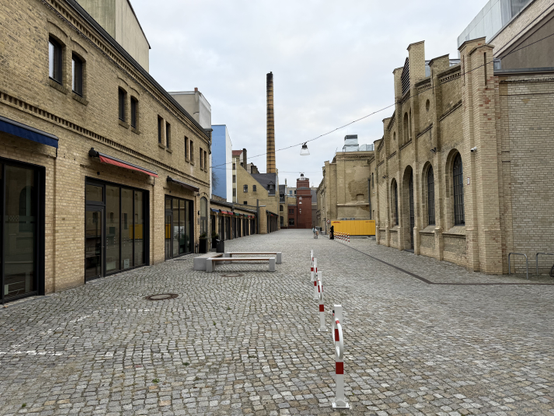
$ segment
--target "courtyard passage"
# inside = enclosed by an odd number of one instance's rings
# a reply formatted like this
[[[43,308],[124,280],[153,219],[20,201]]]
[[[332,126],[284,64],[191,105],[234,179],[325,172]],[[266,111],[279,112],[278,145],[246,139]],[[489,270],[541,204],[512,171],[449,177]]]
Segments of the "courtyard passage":
[[[225,242],[226,251],[282,251],[284,262],[268,273],[267,265],[235,264],[217,266],[214,273],[193,270],[193,255],[97,280],[77,288],[46,296],[23,300],[0,310],[0,415],[286,415],[291,414],[420,415],[554,415],[554,285],[549,281],[471,273],[455,265],[376,245],[373,239],[353,239],[349,245],[322,237],[313,239],[311,230],[284,230],[268,235],[256,235]],[[330,330],[332,304],[340,304],[344,307],[345,387],[351,410],[334,410],[330,404],[335,396],[335,360],[331,332],[319,332],[318,302],[312,299],[313,287],[310,281],[310,252],[312,248],[323,276],[326,323]],[[173,299],[147,300],[147,295],[177,294]]]

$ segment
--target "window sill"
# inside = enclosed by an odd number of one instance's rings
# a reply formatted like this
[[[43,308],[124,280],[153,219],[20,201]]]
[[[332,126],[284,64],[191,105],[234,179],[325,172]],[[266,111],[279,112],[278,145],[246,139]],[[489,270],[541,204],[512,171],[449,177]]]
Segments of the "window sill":
[[[421,235],[422,234],[434,234],[435,232],[436,225],[432,224],[433,225],[429,225],[422,230],[419,231]]]
[[[127,129],[129,129],[129,124],[126,122],[120,119],[117,121],[119,121],[119,125]]]
[[[170,153],[174,153],[173,152],[171,148],[166,148],[166,151]]]
[[[165,150],[166,149],[165,145],[164,145],[160,143],[158,143],[158,147],[161,149]]]
[[[465,225],[461,225],[459,226],[455,226],[451,228],[446,232],[443,233],[443,235],[460,236],[465,236],[466,234],[466,230]]]
[[[63,93],[64,94],[68,94],[68,89],[53,79],[51,78],[49,78],[49,85],[55,89]]]
[[[140,135],[140,132],[138,128],[132,127],[131,126],[131,131],[136,134],[139,135]]]
[[[72,92],[72,98],[76,101],[85,106],[89,105],[88,104],[88,100],[87,100],[82,96],[74,92]]]

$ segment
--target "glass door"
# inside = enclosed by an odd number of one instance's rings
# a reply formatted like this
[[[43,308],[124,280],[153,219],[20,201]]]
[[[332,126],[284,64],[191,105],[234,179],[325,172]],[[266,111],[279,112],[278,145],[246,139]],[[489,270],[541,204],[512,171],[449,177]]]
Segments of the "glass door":
[[[31,294],[37,292],[37,214],[38,210],[35,173],[33,169],[20,166],[0,165],[0,189],[3,193],[2,202],[0,209],[2,220],[2,243],[0,247],[0,268],[2,272],[3,299],[9,299]]]
[[[172,203],[172,199],[166,196],[165,203],[165,256],[166,260],[172,258],[172,226],[173,218]]]
[[[104,241],[102,233],[103,229],[103,208],[95,207],[87,207],[86,212],[85,246],[85,279],[88,281],[102,276],[103,270],[103,241]]]

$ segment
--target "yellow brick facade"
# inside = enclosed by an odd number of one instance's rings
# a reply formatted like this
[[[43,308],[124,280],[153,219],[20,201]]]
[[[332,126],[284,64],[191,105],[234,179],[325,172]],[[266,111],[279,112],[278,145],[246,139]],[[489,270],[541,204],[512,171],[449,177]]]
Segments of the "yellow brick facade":
[[[149,265],[165,260],[165,197],[170,196],[194,201],[194,239],[198,241],[200,219],[197,214],[202,196],[209,200],[209,168],[210,136],[143,70],[118,48],[93,24],[82,17],[73,3],[60,0],[24,0],[4,4],[0,13],[3,34],[0,44],[0,115],[59,137],[59,149],[0,132],[0,157],[9,163],[21,162],[45,168],[44,253],[44,292],[49,293],[84,284],[85,220],[85,181],[89,178],[131,187],[146,191],[148,198],[149,251],[147,257]],[[49,37],[63,46],[61,84],[49,78]],[[157,179],[142,173],[103,163],[89,156],[90,148],[157,173]],[[71,67],[73,54],[77,54],[84,63],[84,96],[73,93],[71,86]],[[121,87],[126,93],[126,122],[118,118],[118,91]],[[136,129],[129,125],[131,96],[138,101],[138,117]],[[162,143],[158,143],[158,117],[163,118]],[[188,188],[167,181],[168,176],[192,186]],[[169,142],[165,137],[169,125]],[[189,148],[185,157],[185,142]]]
[[[420,70],[425,64],[423,41],[409,46],[409,64],[394,71],[396,108],[392,117],[384,120],[384,137],[376,144],[375,173],[378,191],[377,240],[380,244],[456,263],[471,270],[494,274],[506,273],[508,252],[523,252],[531,258],[535,253],[554,250],[551,203],[554,148],[550,140],[554,116],[550,110],[553,98],[554,78],[549,73],[493,72],[493,47],[481,39],[465,42],[460,48],[460,63],[450,62],[448,55],[428,61],[429,76]],[[434,179],[434,224],[430,216],[429,177]],[[459,156],[462,163],[461,194],[454,164]],[[455,214],[462,196],[463,216]]]
[[[280,204],[279,187],[276,183],[275,195],[270,195],[268,190],[249,173],[239,162],[239,158],[234,158],[234,173],[236,177],[236,202],[245,206],[250,209],[256,209],[258,213],[258,219],[259,223],[258,230],[258,234],[265,234],[280,229],[279,220]]]
[[[374,166],[375,162],[374,151],[354,151],[352,152],[337,152],[331,162],[326,161],[322,171],[323,177],[317,192],[318,196],[317,201],[316,225],[324,230],[329,230],[327,220],[332,221],[343,219],[351,219],[366,220],[373,219],[376,209],[375,205],[376,201],[374,179]]]

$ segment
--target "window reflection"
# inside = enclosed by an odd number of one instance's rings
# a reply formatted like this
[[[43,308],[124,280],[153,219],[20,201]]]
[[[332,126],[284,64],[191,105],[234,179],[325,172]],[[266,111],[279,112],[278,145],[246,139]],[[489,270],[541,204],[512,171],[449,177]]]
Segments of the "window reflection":
[[[5,170],[5,180],[2,181],[5,192],[3,243],[4,281],[4,297],[9,298],[28,293],[36,290],[36,261],[35,257],[36,245],[36,237],[37,209],[34,170],[25,168],[6,165]]]

